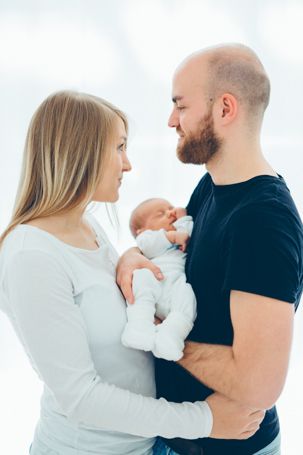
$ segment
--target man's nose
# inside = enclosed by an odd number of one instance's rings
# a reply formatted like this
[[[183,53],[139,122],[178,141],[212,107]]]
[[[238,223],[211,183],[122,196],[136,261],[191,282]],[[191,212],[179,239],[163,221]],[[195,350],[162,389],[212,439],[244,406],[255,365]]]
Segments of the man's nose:
[[[173,109],[173,110],[169,118],[168,122],[168,126],[172,128],[177,127],[180,125],[179,118],[179,116],[176,110],[177,109]]]

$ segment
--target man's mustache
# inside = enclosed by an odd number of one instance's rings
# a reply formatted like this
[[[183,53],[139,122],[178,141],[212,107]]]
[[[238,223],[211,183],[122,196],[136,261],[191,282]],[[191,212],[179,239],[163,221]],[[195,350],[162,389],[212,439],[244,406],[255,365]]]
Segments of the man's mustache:
[[[179,125],[176,129],[176,131],[177,133],[182,135],[185,136],[185,134],[181,127]]]

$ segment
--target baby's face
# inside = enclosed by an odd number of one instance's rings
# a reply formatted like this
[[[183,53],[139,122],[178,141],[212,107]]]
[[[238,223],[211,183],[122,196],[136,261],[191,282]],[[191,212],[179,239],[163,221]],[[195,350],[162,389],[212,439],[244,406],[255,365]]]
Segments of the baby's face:
[[[142,216],[145,221],[145,225],[143,231],[148,229],[153,230],[157,230],[164,229],[168,231],[176,230],[173,224],[177,219],[173,213],[174,207],[167,201],[163,199],[156,199],[151,201],[144,204]]]

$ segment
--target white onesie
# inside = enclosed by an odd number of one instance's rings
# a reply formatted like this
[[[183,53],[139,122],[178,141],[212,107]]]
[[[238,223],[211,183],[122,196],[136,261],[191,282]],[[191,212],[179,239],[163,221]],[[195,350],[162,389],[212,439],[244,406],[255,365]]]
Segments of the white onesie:
[[[190,284],[186,282],[185,270],[185,263],[186,253],[182,252],[177,245],[172,245],[166,237],[164,229],[157,231],[146,230],[139,235],[136,240],[138,246],[146,257],[154,262],[161,270],[165,277],[163,281],[158,281],[149,269],[135,270],[133,276],[133,291],[136,302],[132,305],[127,304],[127,315],[128,321],[122,335],[122,342],[125,346],[152,352],[157,357],[175,361],[179,360],[183,356],[184,340],[192,329],[196,314],[196,299]],[[191,235],[193,227],[192,217],[184,216],[176,221],[173,225],[177,231],[185,232]],[[163,321],[161,325],[154,325],[154,314]]]

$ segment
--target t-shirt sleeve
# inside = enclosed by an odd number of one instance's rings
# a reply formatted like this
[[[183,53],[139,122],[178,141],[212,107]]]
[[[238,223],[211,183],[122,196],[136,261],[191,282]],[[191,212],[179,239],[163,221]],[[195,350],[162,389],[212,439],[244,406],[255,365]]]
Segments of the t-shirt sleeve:
[[[295,229],[286,213],[278,207],[266,206],[262,207],[247,207],[236,212],[231,218],[227,227],[225,237],[222,243],[222,259],[225,263],[226,274],[222,290],[237,290],[260,295],[291,303],[296,303],[299,288],[300,250]]]
[[[147,437],[160,435],[166,438],[180,437],[191,439],[209,436],[212,426],[212,415],[207,403],[203,402],[178,404],[170,403],[163,399],[158,400],[132,393],[102,381],[94,366],[89,347],[89,337],[84,319],[80,310],[74,300],[72,282],[61,264],[50,254],[34,250],[19,251],[12,257],[7,265],[4,280],[4,287],[23,342],[40,377],[51,392],[65,415],[72,421],[105,429]]]

